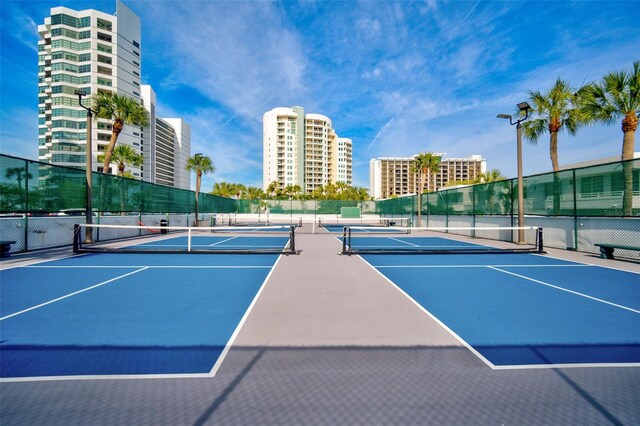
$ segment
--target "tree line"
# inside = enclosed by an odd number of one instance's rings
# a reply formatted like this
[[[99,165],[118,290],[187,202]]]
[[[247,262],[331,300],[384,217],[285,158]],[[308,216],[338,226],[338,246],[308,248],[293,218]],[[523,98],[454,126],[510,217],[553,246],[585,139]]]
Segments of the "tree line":
[[[250,199],[254,200],[261,199],[288,200],[346,200],[365,201],[371,199],[366,189],[361,187],[353,187],[343,182],[328,183],[317,188],[311,193],[305,193],[299,185],[288,185],[283,187],[276,181],[270,183],[266,190],[257,187],[247,186],[237,183],[222,182],[215,182],[211,194],[224,197],[242,199]]]

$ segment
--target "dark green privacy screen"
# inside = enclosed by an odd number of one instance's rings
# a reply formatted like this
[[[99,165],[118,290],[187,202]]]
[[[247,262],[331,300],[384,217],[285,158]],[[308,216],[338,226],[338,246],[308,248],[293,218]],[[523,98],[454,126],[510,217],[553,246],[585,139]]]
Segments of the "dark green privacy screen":
[[[632,160],[524,177],[524,214],[541,216],[622,217],[640,217],[640,159]],[[82,211],[85,207],[85,173],[83,169],[68,168],[4,155],[0,155],[0,213],[48,213],[68,211]],[[237,200],[201,193],[197,195],[199,211],[205,213],[263,213],[297,215],[307,214],[320,215],[326,214],[339,215],[346,209],[360,210],[362,215],[374,214],[384,216],[411,216],[417,214],[418,202],[416,195],[378,201],[320,200]],[[195,211],[195,192],[111,175],[93,173],[92,183],[93,209],[99,212],[126,213],[191,213]],[[449,189],[421,195],[420,210],[422,215],[517,215],[517,179],[511,179],[490,183]]]

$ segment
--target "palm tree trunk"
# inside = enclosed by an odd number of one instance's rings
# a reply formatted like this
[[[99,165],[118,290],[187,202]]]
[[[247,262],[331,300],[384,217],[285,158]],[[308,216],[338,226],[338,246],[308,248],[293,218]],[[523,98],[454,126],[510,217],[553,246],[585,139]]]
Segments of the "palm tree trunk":
[[[112,129],[112,133],[109,144],[105,153],[103,164],[103,174],[109,174],[109,166],[111,161],[112,153],[119,135],[122,130],[123,123],[117,121],[113,123]],[[105,203],[105,195],[107,182],[103,176],[100,180],[99,199],[99,211],[104,211]],[[88,156],[92,153],[87,153]]]
[[[198,225],[198,220],[199,214],[198,210],[199,200],[199,195],[201,184],[201,179],[202,173],[203,172],[199,171],[196,174],[196,181],[195,202],[195,227],[199,226]]]
[[[423,174],[419,172],[419,178],[417,195],[416,199],[417,203],[417,227],[421,227],[421,196],[423,188]]]
[[[560,181],[558,173],[559,168],[558,159],[558,131],[550,131],[550,157],[554,174],[553,175],[553,215],[558,215],[560,211],[560,198],[561,194]]]
[[[112,128],[112,133],[109,144],[105,152],[105,155],[103,163],[103,173],[108,173],[110,163],[113,151],[120,133],[121,133],[124,124],[120,121],[114,121]]]
[[[623,164],[624,187],[623,202],[623,212],[624,216],[633,216],[633,161],[629,161],[633,159],[634,147],[635,129],[624,132],[622,156]]]

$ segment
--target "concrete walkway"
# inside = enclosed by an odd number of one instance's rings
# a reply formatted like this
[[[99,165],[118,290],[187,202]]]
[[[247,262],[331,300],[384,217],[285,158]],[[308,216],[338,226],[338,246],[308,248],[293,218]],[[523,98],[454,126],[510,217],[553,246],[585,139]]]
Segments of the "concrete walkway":
[[[358,256],[342,256],[337,254],[340,249],[340,242],[334,235],[328,234],[298,234],[296,244],[303,250],[299,256],[283,256],[271,276],[257,303],[236,339],[235,345],[242,346],[420,346],[461,346],[460,342],[438,324]]]

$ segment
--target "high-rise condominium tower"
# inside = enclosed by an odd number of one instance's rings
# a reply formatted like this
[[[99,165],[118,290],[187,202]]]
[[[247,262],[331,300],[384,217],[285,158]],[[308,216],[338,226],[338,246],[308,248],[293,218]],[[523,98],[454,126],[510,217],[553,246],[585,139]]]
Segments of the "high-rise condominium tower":
[[[141,41],[140,18],[118,0],[116,4],[117,13],[113,15],[94,10],[77,11],[63,7],[52,8],[50,17],[45,18],[45,24],[37,26],[41,38],[38,44],[39,111],[39,161],[67,166],[84,168],[86,159],[86,111],[79,106],[76,90],[82,90],[88,95],[104,92],[112,92],[128,96],[140,101],[141,93]],[[111,120],[93,119],[92,153],[94,171],[102,171],[102,165],[96,158],[104,152],[111,136]],[[118,139],[118,143],[132,146],[137,152],[141,152],[144,135],[142,129],[126,124]],[[144,169],[129,165],[128,169],[135,177],[144,178]],[[111,166],[111,173],[116,173],[116,167]]]
[[[352,140],[344,138],[339,138],[332,126],[332,122],[328,117],[318,114],[305,114],[304,108],[295,106],[290,108],[279,107],[265,113],[263,117],[263,189],[267,189],[270,183],[275,181],[282,187],[297,185],[306,193],[310,193],[321,186],[329,183],[342,182],[352,185]]]

